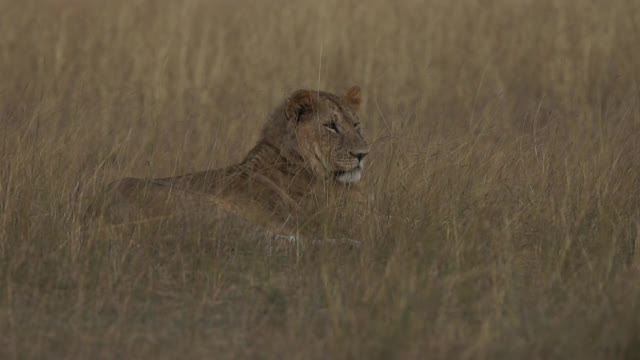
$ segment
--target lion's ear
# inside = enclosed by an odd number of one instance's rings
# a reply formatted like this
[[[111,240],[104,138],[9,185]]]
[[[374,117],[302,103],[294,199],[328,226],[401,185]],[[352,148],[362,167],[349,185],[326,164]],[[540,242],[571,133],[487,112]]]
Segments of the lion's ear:
[[[296,122],[300,121],[301,117],[306,114],[314,111],[316,106],[315,102],[314,97],[311,91],[307,90],[297,90],[287,99],[286,110],[285,110],[287,119],[291,121]]]
[[[361,102],[361,90],[359,86],[351,86],[353,87],[349,88],[347,92],[345,97],[348,103],[355,109],[359,109]]]

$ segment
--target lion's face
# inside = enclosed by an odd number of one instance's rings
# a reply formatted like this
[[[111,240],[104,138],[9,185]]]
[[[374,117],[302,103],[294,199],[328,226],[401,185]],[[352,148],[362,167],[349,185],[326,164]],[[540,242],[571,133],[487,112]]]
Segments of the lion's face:
[[[300,153],[311,166],[314,172],[324,178],[333,179],[342,183],[355,183],[360,181],[364,165],[364,160],[369,151],[368,144],[361,134],[360,121],[356,112],[360,103],[360,90],[357,86],[349,90],[345,96],[338,96],[330,93],[307,90],[299,90],[293,93],[287,104],[286,111],[289,122],[295,133]]]

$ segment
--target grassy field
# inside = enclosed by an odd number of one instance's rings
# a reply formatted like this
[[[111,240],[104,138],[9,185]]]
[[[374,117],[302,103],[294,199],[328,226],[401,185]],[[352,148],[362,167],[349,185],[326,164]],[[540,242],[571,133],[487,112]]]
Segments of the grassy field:
[[[0,1],[0,358],[5,359],[356,359],[639,358],[640,349],[640,3],[634,0],[360,1],[50,0]],[[360,231],[361,249],[324,247],[273,251],[226,224],[203,227],[196,222],[141,227],[119,232],[101,226],[79,233],[81,211],[104,184],[122,176],[162,176],[226,165],[240,160],[259,136],[260,125],[274,106],[296,88],[342,91],[355,83],[363,88],[362,127],[373,145],[369,170],[363,175],[379,214],[393,215],[389,221],[373,221]]]

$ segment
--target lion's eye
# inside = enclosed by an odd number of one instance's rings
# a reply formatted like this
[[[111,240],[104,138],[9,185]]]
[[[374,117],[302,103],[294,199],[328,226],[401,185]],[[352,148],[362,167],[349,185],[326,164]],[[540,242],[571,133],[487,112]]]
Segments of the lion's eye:
[[[354,127],[355,129],[359,129],[360,127],[360,122],[356,122],[355,124],[354,122]]]
[[[338,129],[336,123],[334,122],[330,122],[323,125],[329,130],[335,133],[338,133]]]

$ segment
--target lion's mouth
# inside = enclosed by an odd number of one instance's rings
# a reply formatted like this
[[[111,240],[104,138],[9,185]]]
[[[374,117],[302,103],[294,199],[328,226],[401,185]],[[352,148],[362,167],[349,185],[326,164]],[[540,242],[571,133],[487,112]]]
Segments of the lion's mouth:
[[[360,181],[362,172],[362,166],[358,166],[348,171],[336,171],[335,173],[335,177],[338,182],[345,183],[356,183]]]

